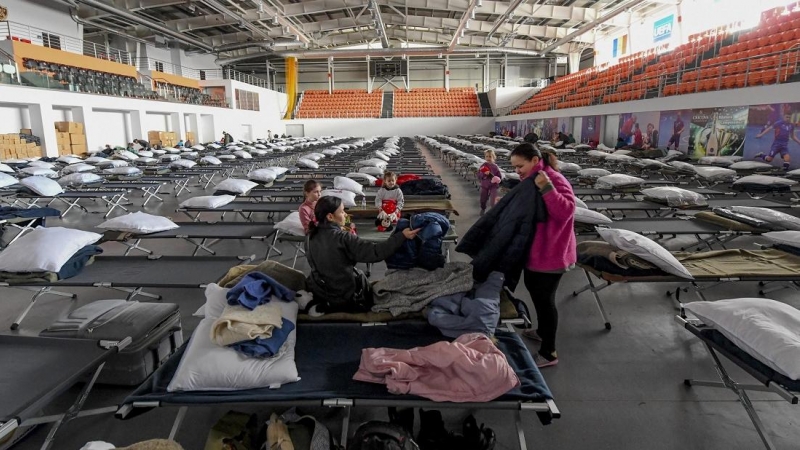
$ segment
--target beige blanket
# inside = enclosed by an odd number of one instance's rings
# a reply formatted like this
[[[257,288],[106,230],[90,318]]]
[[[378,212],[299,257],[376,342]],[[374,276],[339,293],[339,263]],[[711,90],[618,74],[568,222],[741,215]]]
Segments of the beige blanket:
[[[279,303],[272,302],[257,306],[253,311],[238,305],[227,305],[222,314],[212,325],[210,339],[218,346],[228,346],[240,342],[252,340],[258,338],[266,339],[272,337],[272,332],[275,327],[280,328],[282,323],[282,311]]]
[[[261,272],[269,276],[282,285],[293,291],[306,290],[306,277],[302,272],[274,261],[267,260],[257,265],[241,265],[233,267],[227,273],[217,284],[226,288],[231,288],[237,284],[245,275],[253,271]]]

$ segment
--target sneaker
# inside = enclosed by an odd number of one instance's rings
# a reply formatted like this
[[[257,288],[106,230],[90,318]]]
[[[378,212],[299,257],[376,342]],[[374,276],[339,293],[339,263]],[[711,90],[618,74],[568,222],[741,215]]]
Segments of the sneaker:
[[[542,368],[547,367],[554,366],[558,364],[558,358],[550,360],[538,353],[533,356],[534,361],[538,368]]]
[[[538,342],[542,342],[542,338],[538,335],[538,333],[536,329],[530,328],[522,332],[522,335],[525,337]]]

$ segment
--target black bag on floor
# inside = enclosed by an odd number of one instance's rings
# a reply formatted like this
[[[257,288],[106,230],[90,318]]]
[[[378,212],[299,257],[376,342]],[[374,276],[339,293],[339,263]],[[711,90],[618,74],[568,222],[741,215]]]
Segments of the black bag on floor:
[[[353,450],[419,450],[419,448],[413,440],[411,435],[401,426],[396,424],[378,421],[370,421],[361,425],[356,432],[348,447]]]
[[[180,315],[177,304],[163,303],[140,303],[135,301],[115,300],[99,300],[83,306],[61,317],[39,335],[46,337],[119,341],[130,336],[133,342],[108,360],[98,378],[97,383],[129,386],[138,385],[162,364],[183,342]]]

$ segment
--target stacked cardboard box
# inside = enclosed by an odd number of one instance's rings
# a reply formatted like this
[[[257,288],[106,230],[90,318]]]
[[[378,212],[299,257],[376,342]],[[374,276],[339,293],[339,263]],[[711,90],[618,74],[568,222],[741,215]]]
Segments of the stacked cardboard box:
[[[193,145],[198,143],[196,136],[196,133],[189,131],[187,131],[186,134],[186,141],[189,141],[194,144]]]
[[[3,160],[21,158],[39,157],[43,156],[41,147],[33,142],[28,142],[24,139],[21,138],[19,134],[0,134],[0,156]]]
[[[59,155],[82,154],[87,153],[87,147],[84,126],[82,123],[72,122],[55,122],[58,151]]]
[[[152,145],[159,145],[163,147],[173,147],[177,144],[178,140],[177,133],[173,132],[159,131],[148,131],[148,142]]]

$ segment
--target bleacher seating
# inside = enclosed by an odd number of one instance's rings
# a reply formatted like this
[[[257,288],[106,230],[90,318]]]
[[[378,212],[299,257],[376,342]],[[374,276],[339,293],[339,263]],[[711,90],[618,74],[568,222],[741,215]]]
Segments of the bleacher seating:
[[[690,36],[689,42],[668,52],[664,46],[622,58],[615,65],[605,64],[580,71],[561,78],[535,94],[509,114],[518,114],[636,100],[661,96],[667,96],[787,82],[799,73],[800,53],[800,13],[780,7],[764,13],[759,27],[745,32],[735,32],[740,23],[723,26]]]
[[[224,99],[215,98],[210,95],[203,93],[200,89],[176,85],[161,81],[155,79],[156,88],[162,92],[168,92],[167,99],[171,99],[183,103],[207,106],[222,107],[226,108],[230,107]]]
[[[78,67],[69,66],[25,58],[22,63],[25,71],[20,74],[27,80],[39,87],[56,88],[81,92],[127,97],[153,99],[159,98],[157,94],[140,83],[135,78],[101,72]],[[33,74],[33,77],[25,76],[27,74]]]
[[[370,93],[363,89],[346,89],[342,90],[335,90],[329,94],[327,90],[308,90],[304,91],[296,117],[300,119],[317,118],[376,118],[380,117],[383,95],[383,91],[377,90]]]
[[[439,117],[462,116],[479,116],[481,112],[476,91],[472,88],[451,88],[449,92],[443,88],[417,88],[409,91],[401,90],[394,90],[393,117]]]

